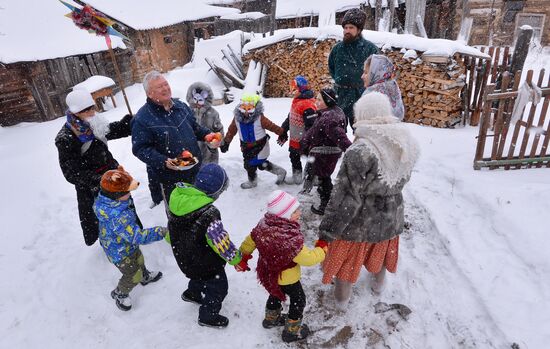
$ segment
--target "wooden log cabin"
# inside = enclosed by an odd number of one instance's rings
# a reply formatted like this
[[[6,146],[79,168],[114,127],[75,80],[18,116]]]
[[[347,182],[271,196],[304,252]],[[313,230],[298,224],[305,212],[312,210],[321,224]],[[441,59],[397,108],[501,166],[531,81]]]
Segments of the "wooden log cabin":
[[[63,5],[49,2],[40,2],[31,8],[13,0],[2,12],[5,18],[18,18],[17,13],[27,13],[26,17],[12,21],[0,21],[0,108],[0,126],[8,126],[23,122],[32,122],[52,120],[65,114],[65,98],[73,86],[94,75],[102,75],[113,79],[117,82],[116,93],[119,88],[114,67],[103,38],[93,36],[78,28],[64,16],[68,11]],[[238,9],[224,8],[200,4],[196,6],[195,11],[173,11],[172,16],[160,19],[149,15],[152,2],[133,2],[122,0],[116,2],[97,0],[86,1],[121,24],[117,28],[131,40],[125,44],[114,38],[116,60],[125,86],[141,82],[144,75],[151,70],[165,72],[186,64],[191,60],[194,48],[194,23],[206,18],[238,13]],[[49,18],[47,27],[32,31],[44,16]],[[185,6],[183,2],[173,0],[175,8]]]

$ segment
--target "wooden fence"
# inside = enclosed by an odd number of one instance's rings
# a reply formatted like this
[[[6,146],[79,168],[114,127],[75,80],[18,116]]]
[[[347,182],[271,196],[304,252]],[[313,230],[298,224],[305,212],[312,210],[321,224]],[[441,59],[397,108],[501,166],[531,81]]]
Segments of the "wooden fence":
[[[475,126],[479,124],[480,115],[482,110],[482,99],[485,89],[488,84],[496,84],[501,77],[502,73],[510,70],[511,56],[510,47],[480,47],[481,52],[488,54],[492,59],[477,58],[472,56],[465,56],[464,61],[466,72],[466,83],[463,91],[464,107],[464,120],[465,124],[469,120],[470,125]]]
[[[550,152],[549,148],[550,136],[550,120],[547,116],[550,99],[550,76],[546,76],[543,68],[539,73],[536,85],[541,89],[542,97],[537,106],[529,102],[521,112],[521,116],[517,122],[511,123],[512,112],[518,96],[518,89],[521,76],[521,71],[516,72],[515,76],[507,72],[503,74],[500,91],[495,91],[496,85],[491,83],[485,90],[483,98],[483,109],[481,115],[478,140],[474,162],[474,169],[478,170],[486,166],[491,169],[504,168],[504,170],[537,167],[550,167]],[[533,86],[533,70],[528,70],[525,83]],[[524,112],[528,109],[528,113]]]

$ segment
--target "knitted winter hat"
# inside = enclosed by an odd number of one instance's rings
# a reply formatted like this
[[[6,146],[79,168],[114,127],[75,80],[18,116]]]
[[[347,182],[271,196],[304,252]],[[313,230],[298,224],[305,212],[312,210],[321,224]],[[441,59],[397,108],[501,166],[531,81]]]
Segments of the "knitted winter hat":
[[[298,91],[302,92],[308,89],[308,81],[304,76],[300,75],[298,75],[293,79],[292,84],[293,88],[297,89]]]
[[[320,91],[320,93],[322,98],[327,107],[334,107],[337,103],[337,96],[335,90],[331,88],[325,88]]]
[[[196,176],[194,184],[195,187],[206,194],[210,197],[217,198],[221,192],[226,189],[228,184],[228,180],[229,180],[225,171],[222,167],[217,164],[213,163],[209,163],[202,166]]]
[[[293,213],[298,208],[300,204],[298,200],[290,194],[286,192],[279,190],[274,190],[269,196],[268,201],[268,205],[267,212],[283,218],[289,219]]]
[[[136,189],[139,185],[139,182],[135,181],[131,175],[127,172],[126,172],[122,166],[120,166],[115,170],[110,170],[104,173],[101,179],[100,184],[102,194],[112,199],[117,199],[125,195],[129,192]]]
[[[83,111],[83,110],[95,105],[95,103],[90,93],[84,90],[80,89],[76,89],[69,93],[66,97],[66,103],[71,113],[77,113]]]
[[[388,97],[380,92],[369,92],[361,97],[354,105],[354,110],[355,122],[365,121],[371,119],[382,117],[389,117],[393,116],[392,108]]]
[[[365,12],[364,12],[358,8],[354,8],[349,10],[345,13],[342,23],[343,28],[346,24],[350,24],[356,26],[359,30],[363,30],[366,20],[366,16]]]

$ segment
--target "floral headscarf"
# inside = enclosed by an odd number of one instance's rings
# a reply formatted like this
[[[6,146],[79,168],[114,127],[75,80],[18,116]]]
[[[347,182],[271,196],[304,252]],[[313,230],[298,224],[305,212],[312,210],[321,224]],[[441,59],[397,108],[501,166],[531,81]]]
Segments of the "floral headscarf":
[[[367,62],[370,62],[370,66],[368,74],[370,79],[369,84],[363,94],[364,95],[370,92],[376,91],[385,94],[390,100],[394,116],[401,120],[404,118],[404,106],[403,104],[400,90],[394,78],[395,67],[390,59],[384,55],[374,54],[368,58]]]

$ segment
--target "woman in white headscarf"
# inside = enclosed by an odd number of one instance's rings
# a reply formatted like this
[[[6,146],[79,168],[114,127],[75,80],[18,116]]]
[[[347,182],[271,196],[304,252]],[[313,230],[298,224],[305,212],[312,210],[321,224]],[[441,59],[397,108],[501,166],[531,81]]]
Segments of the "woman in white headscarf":
[[[418,146],[416,141],[400,121],[393,116],[389,98],[378,92],[371,92],[361,97],[354,106],[355,120],[355,138],[353,144],[345,152],[333,192],[320,227],[319,239],[329,242],[328,253],[323,266],[323,283],[330,283],[335,278],[335,299],[342,304],[347,303],[351,294],[351,285],[357,281],[362,265],[374,275],[373,291],[380,292],[383,284],[385,271],[396,272],[398,257],[399,236],[403,231],[404,221],[403,188],[408,181],[418,156]]]
[[[388,97],[392,108],[393,115],[400,120],[403,120],[404,116],[404,107],[400,90],[398,85],[394,77],[395,67],[391,60],[386,56],[378,54],[374,54],[365,61],[364,70],[362,77],[366,89],[362,95],[365,95],[371,92],[380,92]]]

